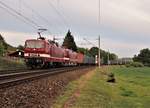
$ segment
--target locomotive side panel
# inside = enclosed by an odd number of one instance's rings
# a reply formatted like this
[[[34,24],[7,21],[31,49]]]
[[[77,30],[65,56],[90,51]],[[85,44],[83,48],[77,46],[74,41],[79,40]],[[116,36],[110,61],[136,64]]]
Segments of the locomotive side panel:
[[[80,64],[84,63],[84,55],[80,53],[78,53],[77,56],[77,62]]]
[[[77,63],[77,53],[70,50],[69,49],[69,54],[70,62],[75,63]]]
[[[50,52],[52,53],[50,53],[52,57],[64,58],[62,57],[64,57],[63,50],[60,48],[54,45],[52,45],[50,49]]]

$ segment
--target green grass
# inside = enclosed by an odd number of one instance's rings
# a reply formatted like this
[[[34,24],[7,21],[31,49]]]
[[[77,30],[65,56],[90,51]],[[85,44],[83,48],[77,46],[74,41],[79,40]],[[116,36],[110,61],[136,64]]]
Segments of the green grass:
[[[142,68],[120,68],[110,69],[115,73],[117,80],[117,84],[115,88],[116,89],[119,100],[115,99],[114,102],[116,104],[114,104],[116,108],[149,108],[150,104],[150,91],[150,68],[146,67]]]
[[[18,60],[12,60],[5,58],[0,57],[0,70],[4,70],[15,69],[21,69],[24,68],[22,69],[26,68],[24,61],[22,59]]]
[[[81,90],[80,95],[73,104],[74,105],[70,108],[149,108],[150,106],[150,68],[146,67],[138,68],[134,68],[116,67],[105,67],[100,70],[98,69],[95,70],[95,73],[92,78],[88,81],[87,82],[85,87]],[[55,104],[54,108],[62,108],[62,107],[66,101],[72,94],[75,89],[76,91],[76,89],[78,85],[77,81],[74,81],[69,84],[66,89],[65,93],[59,97]],[[111,72],[114,73],[116,79],[116,83],[108,83],[107,80],[108,76],[106,75]]]
[[[96,72],[94,76],[88,81],[86,85],[83,89],[80,94],[80,96],[81,97],[77,98],[76,102],[73,106],[72,108],[111,108],[111,93],[109,92],[111,88],[109,87],[107,83],[105,83],[105,78],[102,77],[100,73],[101,72],[95,71]]]
[[[65,90],[65,92],[56,99],[56,102],[53,106],[53,108],[63,108],[64,104],[70,97],[78,86],[79,82],[78,84],[78,81],[74,81],[70,83],[69,83]]]

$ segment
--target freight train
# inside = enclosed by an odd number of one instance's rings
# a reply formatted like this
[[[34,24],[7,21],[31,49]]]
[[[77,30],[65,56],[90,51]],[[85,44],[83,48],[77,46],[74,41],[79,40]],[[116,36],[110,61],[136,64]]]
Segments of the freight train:
[[[51,67],[66,66],[83,65],[94,65],[95,63],[95,58],[93,57],[88,56],[81,53],[78,53],[60,46],[53,41],[49,40],[44,39],[46,38],[41,37],[37,39],[30,39],[25,41],[25,45],[24,54],[25,60],[27,67],[34,68],[46,68]]]

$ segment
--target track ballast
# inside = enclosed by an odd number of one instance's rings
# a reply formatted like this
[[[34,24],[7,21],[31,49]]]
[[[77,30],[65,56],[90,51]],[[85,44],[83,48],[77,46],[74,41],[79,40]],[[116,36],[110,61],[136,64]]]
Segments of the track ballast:
[[[22,72],[18,72],[6,74],[1,74],[0,77],[0,88],[8,87],[9,86],[13,86],[17,84],[22,83],[26,81],[37,79],[44,77],[61,73],[66,72],[77,70],[84,69],[88,67],[86,66],[81,66],[79,67],[66,67],[53,69],[41,70],[34,70],[30,71],[32,70],[28,71],[30,70],[26,71],[28,70]]]

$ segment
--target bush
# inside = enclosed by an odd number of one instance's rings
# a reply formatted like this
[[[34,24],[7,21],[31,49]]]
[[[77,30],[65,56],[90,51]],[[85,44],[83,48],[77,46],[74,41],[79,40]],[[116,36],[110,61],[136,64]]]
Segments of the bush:
[[[138,62],[130,62],[132,63],[126,64],[126,67],[143,67],[144,65],[142,63]]]
[[[115,83],[116,82],[115,78],[114,73],[109,73],[108,76],[107,82]]]
[[[144,66],[150,67],[150,63],[145,63]]]

